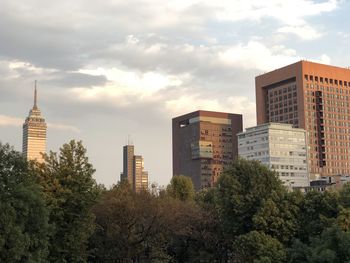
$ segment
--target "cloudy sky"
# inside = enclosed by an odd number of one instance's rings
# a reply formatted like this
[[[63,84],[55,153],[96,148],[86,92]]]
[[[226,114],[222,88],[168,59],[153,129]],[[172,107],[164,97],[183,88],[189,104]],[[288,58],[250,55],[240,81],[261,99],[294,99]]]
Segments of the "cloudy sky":
[[[118,181],[122,165],[122,147],[130,137],[138,153],[145,157],[145,167],[149,172],[151,182],[167,184],[171,177],[171,118],[199,109],[233,112],[244,114],[244,127],[255,125],[255,102],[254,77],[270,70],[304,59],[345,67],[350,66],[350,38],[349,23],[350,1],[324,0],[162,0],[74,0],[47,1],[43,0],[28,0],[24,1],[0,0],[0,141],[9,143],[20,151],[22,142],[21,126],[32,105],[34,80],[38,80],[39,106],[48,123],[48,150],[57,151],[62,144],[72,139],[82,140],[88,151],[88,155],[96,170],[95,180],[108,186]]]

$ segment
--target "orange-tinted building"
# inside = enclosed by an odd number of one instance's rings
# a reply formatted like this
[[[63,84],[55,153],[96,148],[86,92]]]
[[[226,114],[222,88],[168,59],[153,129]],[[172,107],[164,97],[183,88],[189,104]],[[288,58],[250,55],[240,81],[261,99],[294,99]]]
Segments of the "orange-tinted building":
[[[197,190],[206,187],[213,186],[219,176],[225,168],[229,166],[238,154],[237,133],[242,132],[242,115],[218,112],[204,111],[200,110],[172,119],[173,172],[173,176],[180,175],[190,176],[194,185]]]
[[[319,175],[325,176],[340,175],[350,175],[350,104],[350,70],[347,68],[343,68],[305,61],[301,61],[256,77],[256,91],[257,123],[262,124],[268,122],[290,123],[295,127],[304,128],[307,132],[307,137],[309,170],[311,179]]]

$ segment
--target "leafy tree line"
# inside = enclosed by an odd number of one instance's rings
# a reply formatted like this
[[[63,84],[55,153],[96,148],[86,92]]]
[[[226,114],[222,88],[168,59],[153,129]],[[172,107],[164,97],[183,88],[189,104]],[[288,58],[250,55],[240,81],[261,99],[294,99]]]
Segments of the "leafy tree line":
[[[313,191],[306,194],[298,192],[288,192],[281,183],[276,174],[257,162],[238,159],[232,165],[219,179],[215,187],[195,192],[191,181],[188,177],[180,176],[173,177],[167,188],[161,191],[143,191],[135,194],[125,181],[107,190],[93,180],[94,170],[86,155],[86,151],[81,142],[72,141],[62,146],[58,154],[51,152],[45,156],[45,162],[40,164],[33,162],[27,163],[22,155],[6,144],[0,144],[0,262],[255,262],[350,262],[350,185],[346,185],[341,191],[331,191],[323,193]]]

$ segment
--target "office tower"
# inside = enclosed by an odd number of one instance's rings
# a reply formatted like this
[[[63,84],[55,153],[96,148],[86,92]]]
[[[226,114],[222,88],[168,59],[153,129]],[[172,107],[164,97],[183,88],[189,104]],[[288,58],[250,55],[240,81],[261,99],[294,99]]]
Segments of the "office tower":
[[[307,158],[306,133],[305,129],[293,128],[292,124],[272,123],[268,123],[245,129],[246,131],[238,134],[238,155],[249,160],[257,160],[278,173],[281,180],[286,186],[291,188],[296,187],[308,187],[309,184]]]
[[[29,115],[26,119],[23,125],[23,141],[22,148],[23,154],[27,160],[35,160],[39,162],[43,162],[42,153],[46,153],[46,136],[47,126],[45,120],[42,116],[40,111],[37,105],[37,94],[36,83],[35,81],[34,100],[34,104],[32,109],[30,110]]]
[[[137,192],[138,192],[142,189],[147,189],[148,185],[148,174],[145,170],[144,172],[144,161],[142,156],[137,155],[135,156],[134,157],[134,169],[133,186],[133,190]]]
[[[173,176],[179,175],[183,175],[191,177],[196,190],[206,187],[213,186],[219,176],[232,162],[236,158],[238,153],[237,144],[237,133],[242,131],[242,115],[218,112],[204,111],[201,110],[177,117],[172,120],[172,135],[173,157]]]
[[[142,189],[147,189],[148,187],[148,172],[144,170],[144,161],[142,156],[138,155],[134,155],[134,146],[132,145],[125,145],[123,148],[123,173],[121,173],[121,180],[128,180],[129,183],[133,190],[133,191],[138,192]]]
[[[290,123],[295,127],[304,128],[307,132],[307,138],[310,178],[320,177],[318,176],[346,175],[350,175],[350,107],[349,103],[350,91],[350,70],[346,68],[342,68],[305,61],[301,61],[296,63],[256,77],[257,124],[272,122]]]
[[[121,175],[121,180],[128,180],[129,184],[132,185],[133,185],[134,164],[134,146],[132,145],[125,145],[123,148],[123,172]]]

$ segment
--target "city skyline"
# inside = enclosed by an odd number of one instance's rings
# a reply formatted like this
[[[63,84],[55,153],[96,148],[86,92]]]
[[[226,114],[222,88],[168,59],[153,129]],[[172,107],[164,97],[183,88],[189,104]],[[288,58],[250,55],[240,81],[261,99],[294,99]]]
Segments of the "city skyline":
[[[171,118],[200,109],[243,114],[244,128],[256,125],[254,77],[263,73],[304,59],[317,61],[341,67],[349,67],[350,57],[347,51],[350,40],[348,29],[350,3],[345,1],[263,1],[168,1],[144,1],[123,3],[116,1],[100,4],[77,1],[73,5],[67,1],[52,3],[37,1],[18,2],[3,0],[0,4],[0,32],[2,36],[0,47],[0,140],[12,144],[19,151],[22,143],[21,126],[32,101],[33,83],[37,78],[40,92],[40,108],[48,123],[47,150],[57,151],[60,146],[72,139],[82,140],[88,151],[88,155],[97,171],[95,177],[98,182],[109,186],[117,181],[122,167],[120,147],[126,143],[127,134],[131,134],[135,144],[146,159],[151,182],[167,184],[172,176],[171,153]]]

